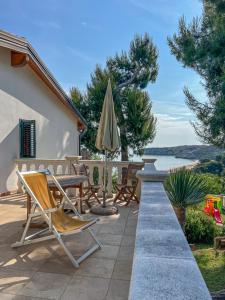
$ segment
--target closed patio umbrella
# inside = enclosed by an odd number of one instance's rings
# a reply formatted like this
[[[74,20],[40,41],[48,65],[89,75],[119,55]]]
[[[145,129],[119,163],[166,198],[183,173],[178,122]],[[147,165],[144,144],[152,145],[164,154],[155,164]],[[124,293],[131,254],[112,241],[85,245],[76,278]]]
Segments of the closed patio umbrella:
[[[118,131],[117,122],[114,107],[112,92],[111,83],[109,78],[103,105],[99,126],[96,139],[96,147],[100,150],[105,150],[105,158],[104,177],[103,200],[103,205],[100,207],[93,207],[92,212],[98,214],[113,214],[117,212],[117,208],[113,206],[106,206],[105,200],[106,196],[106,185],[107,163],[107,152],[113,152],[120,147],[120,139]]]
[[[98,131],[96,139],[96,146],[99,150],[103,150],[113,152],[119,148],[120,146],[120,140],[118,132],[117,123],[114,107],[112,92],[111,83],[109,78],[103,105]]]

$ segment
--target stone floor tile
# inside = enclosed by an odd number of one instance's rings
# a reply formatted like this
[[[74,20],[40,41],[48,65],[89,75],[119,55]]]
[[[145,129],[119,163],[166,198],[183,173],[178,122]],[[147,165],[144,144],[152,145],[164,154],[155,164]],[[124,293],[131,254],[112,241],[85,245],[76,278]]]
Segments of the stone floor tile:
[[[112,279],[110,283],[109,289],[107,295],[106,300],[126,300],[128,299],[129,289],[130,282],[125,280],[118,280]]]
[[[43,265],[47,258],[51,257],[51,253],[46,249],[42,249],[40,252],[38,248],[36,249],[30,248],[32,249],[24,251],[18,255],[14,258],[11,259],[4,263],[4,268],[9,268],[21,270],[31,270],[36,271]],[[23,250],[22,248],[19,250]]]
[[[20,295],[16,295],[10,294],[0,293],[0,299],[3,300],[49,300],[46,298],[42,298],[32,297]]]
[[[74,277],[67,287],[60,300],[105,300],[109,285],[110,280],[108,279],[101,278],[81,277]]]
[[[104,233],[111,234],[119,235],[123,235],[125,227],[125,222],[124,225],[117,224],[113,224],[112,226],[112,224],[102,225],[100,230],[99,231],[100,234]]]
[[[66,246],[75,257],[79,257],[80,256],[90,248],[94,243],[94,242],[90,240],[86,242],[83,239],[82,242],[77,242],[76,240],[72,240],[70,241],[65,243]],[[61,256],[65,256],[65,252],[62,246],[60,244],[59,246],[56,250],[54,256],[58,257]]]
[[[20,224],[16,224],[12,227],[3,229],[3,228],[1,227],[5,225],[0,225],[0,245],[6,245],[10,247],[11,247],[11,243],[12,244],[19,240],[22,234],[22,232],[20,228],[18,231],[18,226],[22,228],[22,225]],[[7,220],[7,222],[10,222],[10,220]]]
[[[135,244],[135,235],[124,235],[122,239],[121,246],[134,246]]]
[[[10,260],[15,258],[18,254],[19,253],[15,250],[17,249],[13,249],[8,245],[1,245],[0,248],[0,266],[3,266],[9,262]]]
[[[113,279],[119,279],[126,280],[130,280],[132,267],[132,263],[128,260],[119,260],[115,262],[114,270],[112,276]]]
[[[124,203],[118,203],[119,210],[119,214],[110,216],[100,216],[99,221],[93,228],[94,232],[103,245],[102,249],[94,253],[83,262],[81,264],[79,269],[75,269],[66,255],[60,244],[55,240],[50,240],[40,243],[12,249],[11,244],[18,240],[21,236],[23,229],[22,225],[26,218],[26,201],[16,195],[0,201],[0,300],[25,300],[54,299],[83,300],[114,300],[120,300],[127,299],[131,271],[132,257],[132,247],[134,247],[135,237],[135,227],[137,222],[138,210],[138,206],[134,203],[125,208]],[[75,256],[79,256],[94,243],[90,235],[87,231],[83,233],[67,237],[64,239],[67,246]],[[92,214],[86,214],[85,218],[93,218]],[[34,233],[36,229],[31,229],[29,233]]]
[[[76,270],[72,263],[67,256],[65,256],[59,255],[61,256],[51,258],[46,260],[44,264],[43,263],[38,272],[55,273],[62,274],[73,275]]]
[[[116,259],[119,251],[119,246],[107,245],[103,245],[101,249],[101,250],[95,252],[92,256],[92,257],[103,258],[112,259]]]
[[[136,225],[129,225],[131,226],[126,226],[124,233],[124,235],[136,235]]]
[[[5,293],[13,294],[17,294],[31,279],[34,273],[35,272],[28,271],[24,271],[12,269],[7,269],[1,268],[0,271],[0,292]]]
[[[118,235],[102,233],[99,233],[97,236],[100,241],[103,245],[112,245],[119,246],[121,243],[122,239],[122,235]]]
[[[67,275],[61,274],[46,273],[42,272],[38,272],[34,274],[34,275],[31,279],[29,283],[28,283],[20,290],[18,294],[27,296],[32,297],[37,297],[51,299],[60,299],[60,297],[71,279],[71,277]]]
[[[129,213],[128,217],[129,221],[131,219],[137,219],[138,217],[138,215],[139,211],[137,207],[135,209],[131,209]]]
[[[132,247],[123,247],[121,246],[119,250],[118,257],[117,255],[117,260],[128,260],[132,261],[133,260],[134,248],[135,247],[130,246]]]
[[[108,259],[102,258],[94,258],[90,257],[81,263],[79,269],[77,269],[74,275],[75,277],[78,276],[100,277],[103,278],[111,278],[113,271],[113,269],[115,264],[115,260]]]
[[[128,217],[126,225],[126,227],[132,226],[136,226],[137,224],[138,219],[136,218],[130,218]]]
[[[125,218],[127,218],[130,212],[130,211],[129,207],[124,207],[126,208],[119,208],[119,216]]]

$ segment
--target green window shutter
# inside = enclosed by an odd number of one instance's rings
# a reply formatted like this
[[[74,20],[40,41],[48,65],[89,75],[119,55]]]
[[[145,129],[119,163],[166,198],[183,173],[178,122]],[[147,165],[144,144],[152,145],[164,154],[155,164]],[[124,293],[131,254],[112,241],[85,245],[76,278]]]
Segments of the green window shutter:
[[[35,158],[36,156],[36,131],[35,120],[26,120],[20,119],[19,123],[20,133],[20,157],[23,158]]]

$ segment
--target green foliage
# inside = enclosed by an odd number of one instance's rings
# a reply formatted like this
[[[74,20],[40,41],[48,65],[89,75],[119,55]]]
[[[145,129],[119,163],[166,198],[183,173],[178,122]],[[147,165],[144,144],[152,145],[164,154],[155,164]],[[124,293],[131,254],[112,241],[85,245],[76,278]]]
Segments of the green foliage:
[[[213,218],[208,216],[201,211],[200,211],[192,209],[188,210],[186,215],[185,232],[186,237],[189,243],[208,243],[212,244],[214,239],[214,237],[219,236],[221,233],[221,228],[220,228],[214,224]]]
[[[187,103],[199,121],[193,124],[196,132],[204,142],[224,148],[225,146],[225,58],[225,17],[224,0],[202,0],[203,4],[203,14],[201,18],[194,18],[190,24],[186,24],[184,16],[179,20],[179,30],[178,34],[174,34],[172,38],[168,38],[168,43],[172,54],[186,67],[192,68],[200,75],[208,96],[208,101],[204,103],[196,99],[186,87],[184,91]]]
[[[225,154],[223,153],[221,154],[216,156],[216,161],[220,162],[223,167],[225,168]]]
[[[220,291],[224,289],[225,283],[225,257],[223,252],[219,252],[212,248],[213,247],[208,247],[204,244],[205,245],[200,245],[199,249],[193,253],[197,262],[204,279],[208,288],[210,292]]]
[[[95,153],[92,154],[90,159],[93,160],[102,160],[102,157],[99,155]]]
[[[206,194],[207,188],[204,178],[202,178],[195,173],[189,170],[183,168],[171,173],[165,183],[165,187],[169,198],[172,204],[177,207],[181,207],[185,208],[189,205],[197,203],[201,201]]]
[[[221,162],[215,161],[208,161],[210,162],[206,162],[199,164],[195,167],[194,166],[194,171],[198,173],[208,173],[220,175],[223,170],[223,164],[222,166]]]
[[[113,193],[117,193],[117,191],[115,187],[118,182],[118,171],[117,170],[113,170],[112,177],[112,181]]]
[[[220,176],[207,173],[203,174],[198,174],[198,176],[202,178],[204,180],[206,187],[206,193],[209,194],[220,194],[224,192],[222,186],[221,178]]]
[[[200,174],[206,174],[206,179],[211,185],[211,189],[215,191],[208,191],[208,193],[213,193],[217,194],[224,193],[225,191],[225,157],[224,153],[221,154],[216,156],[215,161],[202,161],[197,165],[193,168],[193,171]],[[210,175],[211,173],[211,177],[210,179]]]
[[[155,82],[158,73],[157,56],[157,50],[149,36],[146,34],[143,36],[135,36],[134,40],[131,42],[129,51],[121,53],[107,59],[105,69],[97,65],[94,72],[91,76],[91,82],[87,85],[87,89],[86,93],[82,95],[80,91],[75,88],[71,89],[71,97],[74,102],[85,118],[88,124],[88,129],[82,140],[83,145],[93,153],[98,151],[95,146],[95,141],[107,84],[109,77],[111,80],[112,90],[116,114],[118,119],[118,126],[120,130],[122,160],[128,160],[128,148],[132,149],[134,153],[142,153],[144,148],[148,143],[153,141],[155,134],[155,125],[156,121],[151,112],[152,105],[148,93],[144,90],[149,82]]]

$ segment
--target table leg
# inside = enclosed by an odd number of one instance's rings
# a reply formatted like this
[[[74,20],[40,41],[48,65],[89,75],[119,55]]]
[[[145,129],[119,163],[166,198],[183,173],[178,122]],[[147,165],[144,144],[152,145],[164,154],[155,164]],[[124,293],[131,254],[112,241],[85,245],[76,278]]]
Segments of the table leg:
[[[79,213],[81,213],[81,214],[85,213],[83,210],[82,204],[83,196],[83,186],[82,182],[79,186],[79,194],[78,209]]]
[[[25,227],[30,213],[31,213],[31,198],[29,194],[27,192],[27,217],[26,221],[23,225],[23,227]],[[47,226],[47,224],[45,223],[32,223],[31,221],[30,226],[30,228],[46,228]]]
[[[29,215],[31,211],[31,198],[29,194],[27,194],[27,221],[29,216]]]

